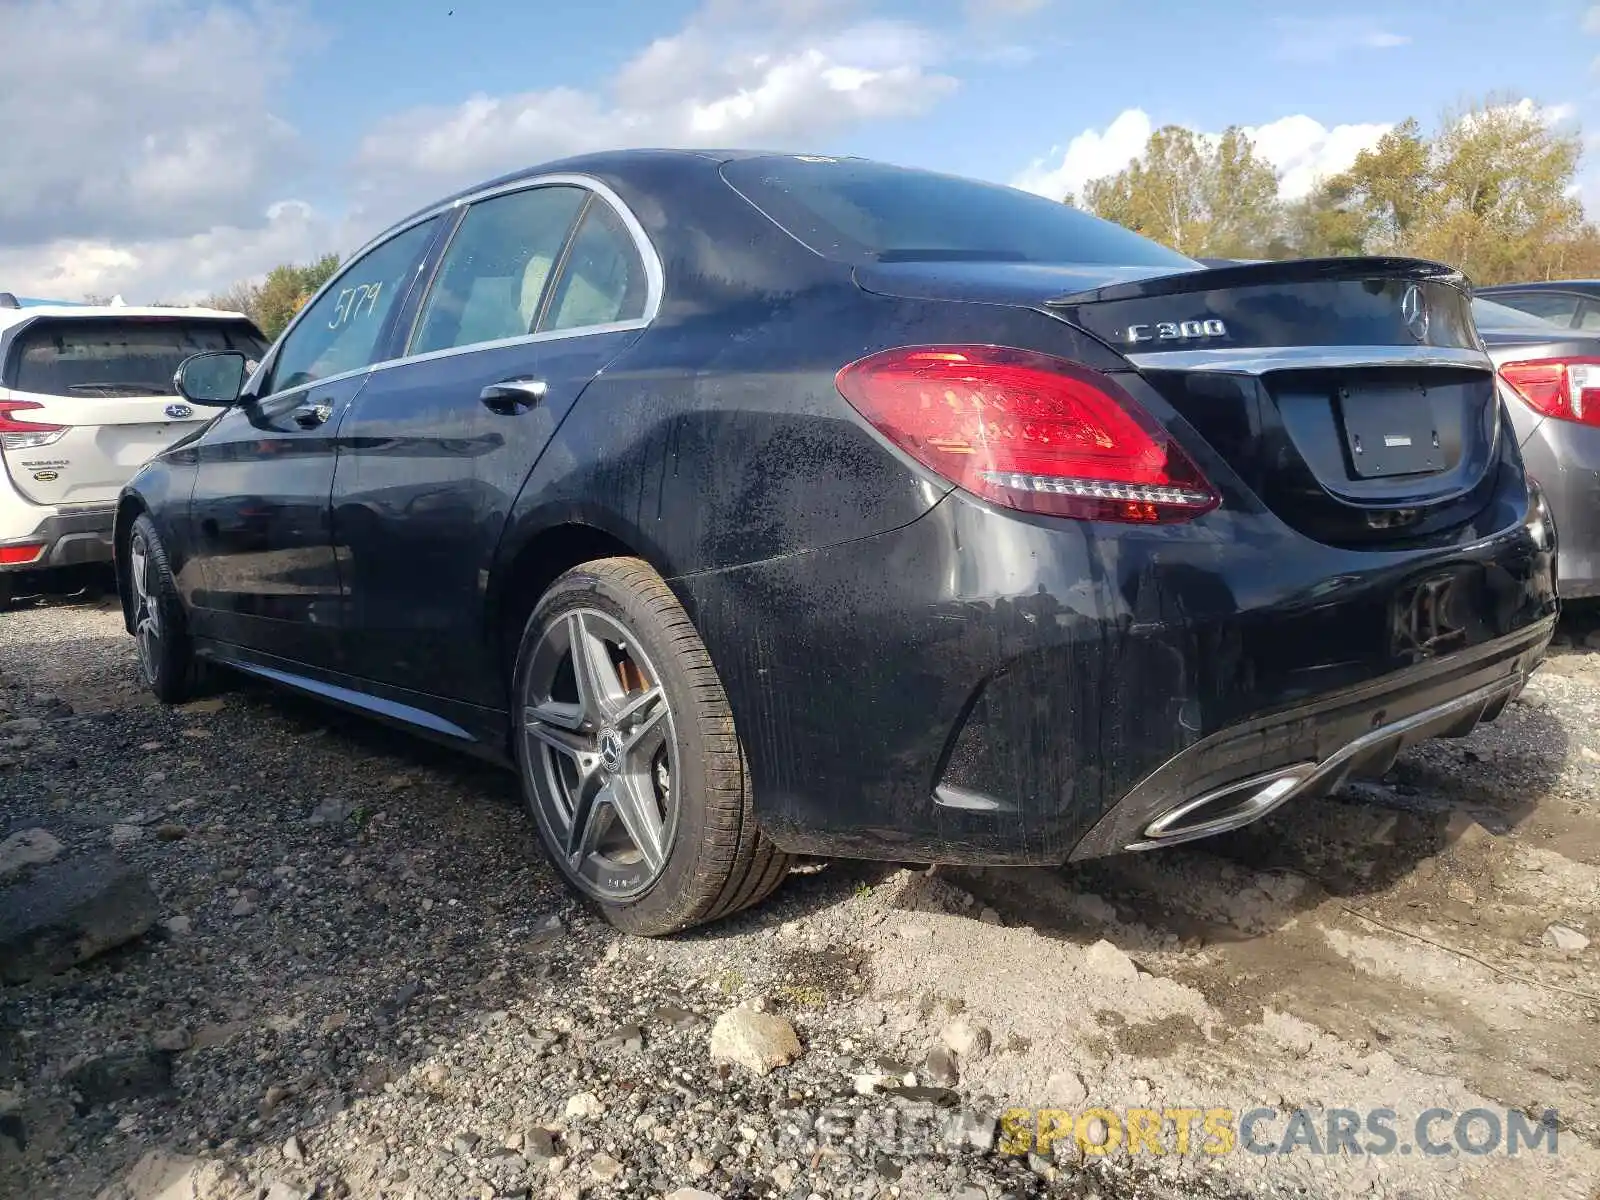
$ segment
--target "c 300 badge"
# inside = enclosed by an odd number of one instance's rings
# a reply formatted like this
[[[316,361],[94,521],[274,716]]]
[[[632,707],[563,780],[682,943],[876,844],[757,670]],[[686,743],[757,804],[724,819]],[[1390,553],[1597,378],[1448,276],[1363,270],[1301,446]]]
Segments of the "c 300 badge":
[[[1223,321],[1213,318],[1207,318],[1177,322],[1158,322],[1130,325],[1125,332],[1126,341],[1134,344],[1153,341],[1183,341],[1227,337],[1227,330]]]

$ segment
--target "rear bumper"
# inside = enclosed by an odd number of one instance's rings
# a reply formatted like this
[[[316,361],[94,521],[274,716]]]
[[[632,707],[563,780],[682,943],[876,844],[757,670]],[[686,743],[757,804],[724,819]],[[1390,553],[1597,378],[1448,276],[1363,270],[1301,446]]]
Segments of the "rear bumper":
[[[1283,804],[1330,793],[1351,777],[1381,777],[1405,748],[1432,737],[1463,737],[1482,721],[1493,720],[1520,691],[1545,652],[1556,625],[1552,616],[1518,633],[1446,658],[1421,664],[1374,683],[1223,730],[1192,745],[1144,779],[1091,829],[1071,852],[1074,860],[1176,843],[1242,826]]]
[[[824,550],[669,581],[693,616],[727,690],[750,767],[757,819],[779,845],[794,852],[928,862],[1045,865],[1129,848],[1169,808],[1290,765],[1306,769],[1304,794],[1333,787],[1346,773],[1383,770],[1402,747],[1425,736],[1458,733],[1498,713],[1545,651],[1557,611],[1549,530],[1524,492],[1447,546],[1393,552],[1344,550],[1309,541],[1268,514],[1222,510],[1187,525],[1151,529],[1036,520],[996,511],[957,491],[903,529]],[[1448,583],[1450,629],[1418,630],[1418,594]]]
[[[30,562],[16,565],[0,565],[0,573],[18,574],[113,561],[113,530],[115,505],[97,505],[92,507],[36,510],[45,514],[36,521],[29,532],[20,534],[13,531],[0,540],[0,546],[29,545],[42,544],[42,549],[37,558]]]
[[[1547,419],[1542,421],[1521,446],[1526,471],[1543,485],[1556,523],[1558,550],[1557,586],[1565,599],[1600,596],[1600,427]]]

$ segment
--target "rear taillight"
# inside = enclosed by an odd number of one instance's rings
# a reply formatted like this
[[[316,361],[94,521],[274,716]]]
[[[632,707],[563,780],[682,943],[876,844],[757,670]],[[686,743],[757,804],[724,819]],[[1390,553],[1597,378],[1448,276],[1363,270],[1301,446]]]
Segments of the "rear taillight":
[[[0,443],[8,450],[29,449],[48,445],[62,437],[69,427],[51,423],[31,421],[17,417],[16,412],[42,409],[43,405],[32,401],[0,400]]]
[[[1214,508],[1220,499],[1187,454],[1160,425],[1108,376],[1049,355],[1003,347],[961,345],[899,348],[880,352],[844,367],[837,375],[838,391],[884,436],[918,461],[971,493],[1015,510],[1085,519],[1148,523],[1188,520]]]
[[[1600,358],[1564,358],[1532,360],[1507,363],[1498,368],[1501,378],[1531,407],[1547,417],[1600,426]]]
[[[41,555],[46,547],[43,543],[0,546],[0,566],[13,566],[34,563]]]

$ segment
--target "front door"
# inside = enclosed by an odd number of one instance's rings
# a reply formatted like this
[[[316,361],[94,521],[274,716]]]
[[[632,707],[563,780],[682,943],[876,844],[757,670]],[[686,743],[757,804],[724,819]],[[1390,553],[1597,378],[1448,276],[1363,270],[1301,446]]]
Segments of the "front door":
[[[436,220],[406,230],[357,259],[295,322],[268,360],[261,380],[196,443],[197,466],[190,511],[199,588],[191,597],[197,634],[297,664],[336,670],[341,592],[329,504],[336,460],[335,438],[367,381],[371,364],[384,356],[394,318],[435,233]]]
[[[505,706],[493,682],[502,675],[482,626],[488,575],[509,512],[540,453],[589,380],[642,332],[647,283],[640,253],[615,209],[587,189],[565,184],[536,187],[483,200],[466,212],[418,312],[409,358],[377,371],[357,398],[343,432],[334,488],[334,526],[350,601],[345,657],[350,673],[372,681],[488,708]]]

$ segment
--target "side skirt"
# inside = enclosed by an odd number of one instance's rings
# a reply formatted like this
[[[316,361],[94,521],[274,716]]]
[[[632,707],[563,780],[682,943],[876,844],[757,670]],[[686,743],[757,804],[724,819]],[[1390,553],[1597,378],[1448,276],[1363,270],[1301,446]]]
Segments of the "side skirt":
[[[508,713],[465,704],[315,668],[228,643],[196,637],[195,653],[203,660],[277,684],[408,731],[502,766],[510,766]]]

